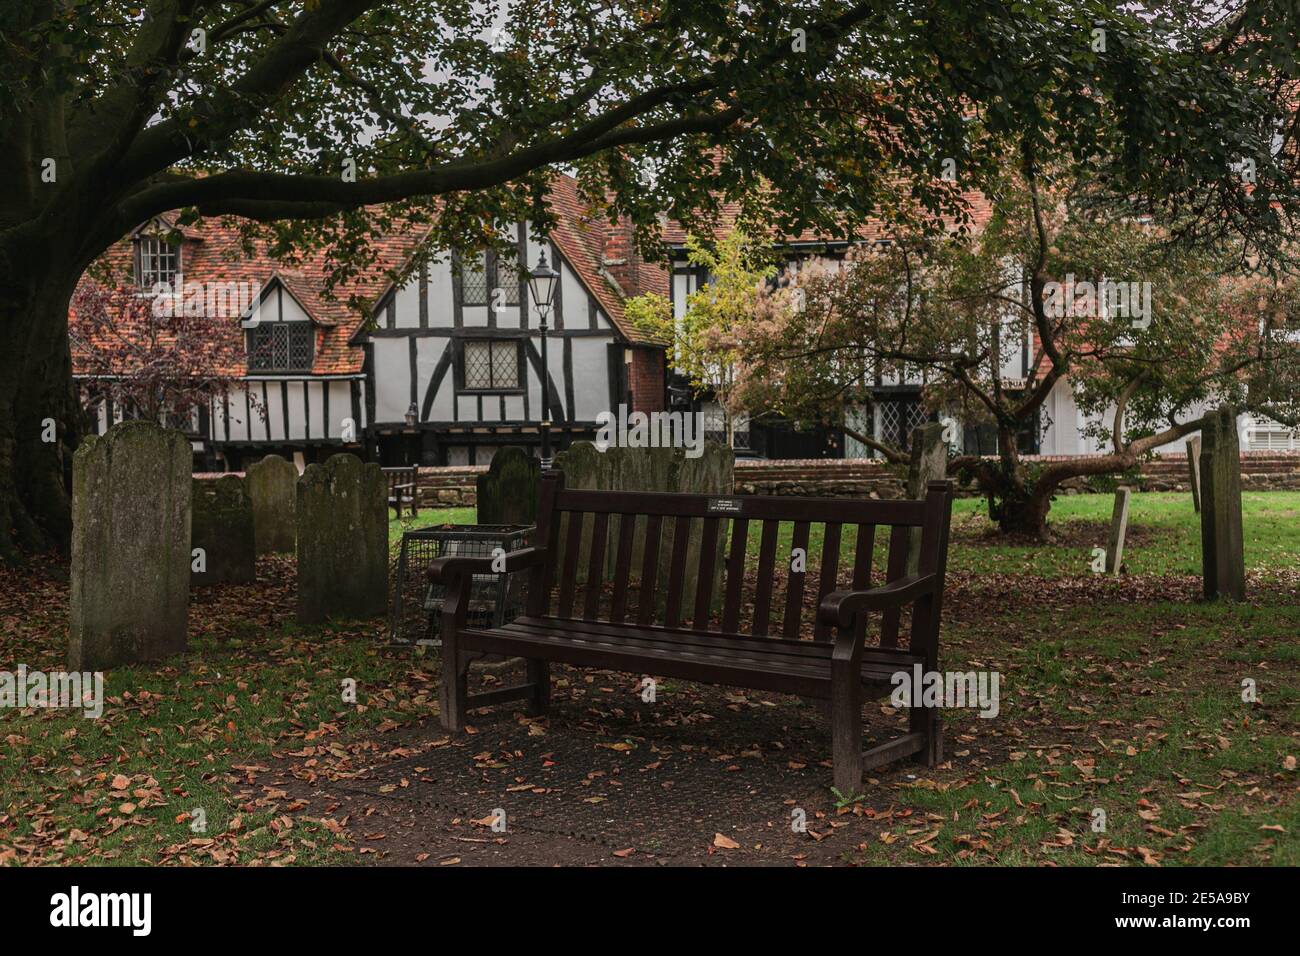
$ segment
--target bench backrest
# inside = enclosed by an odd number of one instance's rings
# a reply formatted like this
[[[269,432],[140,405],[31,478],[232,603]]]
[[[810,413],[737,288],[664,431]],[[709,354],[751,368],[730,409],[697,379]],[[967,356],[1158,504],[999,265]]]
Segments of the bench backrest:
[[[536,543],[550,547],[549,559],[532,574],[528,610],[530,615],[763,637],[832,637],[831,629],[817,621],[816,607],[830,591],[878,586],[906,575],[909,540],[921,528],[920,571],[944,574],[951,492],[948,483],[934,483],[925,500],[826,499],[764,496],[726,496],[566,489],[560,472],[548,472],[541,482]],[[898,646],[900,614],[896,611],[882,616],[881,646]],[[747,553],[757,549],[757,578],[745,582]],[[878,546],[887,553],[873,571]],[[821,544],[809,547],[819,527]],[[842,559],[842,547],[848,547],[852,559]]]
[[[387,477],[390,497],[394,496],[396,487],[410,484],[412,493],[418,480],[418,468],[411,466],[402,467],[388,467],[380,469]]]

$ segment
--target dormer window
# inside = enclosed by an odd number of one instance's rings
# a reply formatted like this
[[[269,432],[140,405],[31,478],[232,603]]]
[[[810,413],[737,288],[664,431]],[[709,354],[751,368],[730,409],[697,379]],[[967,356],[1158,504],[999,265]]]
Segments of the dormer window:
[[[248,329],[248,372],[310,372],[313,364],[314,352],[314,333],[311,321],[277,321],[273,322],[263,322]]]
[[[143,234],[136,237],[134,269],[136,287],[146,291],[153,291],[161,283],[174,292],[178,276],[181,271],[181,252],[179,243],[174,243],[162,237]]]

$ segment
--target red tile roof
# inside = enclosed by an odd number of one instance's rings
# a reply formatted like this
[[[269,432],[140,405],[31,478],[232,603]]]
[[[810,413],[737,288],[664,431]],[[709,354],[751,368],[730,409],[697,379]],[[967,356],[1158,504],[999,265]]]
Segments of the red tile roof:
[[[644,341],[644,336],[627,322],[623,310],[624,297],[653,291],[668,295],[668,277],[665,269],[659,265],[641,264],[637,282],[619,291],[608,281],[604,267],[606,250],[622,227],[612,225],[579,196],[576,180],[566,175],[555,175],[547,202],[557,219],[550,238],[584,287],[608,316],[616,329],[629,341]],[[393,282],[387,281],[378,287],[370,305],[372,309],[393,289]],[[409,256],[401,264],[404,268],[409,261]]]
[[[364,352],[350,341],[367,320],[365,310],[348,304],[352,299],[372,307],[393,286],[388,273],[401,270],[427,232],[412,230],[388,234],[373,241],[375,262],[352,279],[339,284],[330,297],[323,293],[332,258],[328,249],[309,252],[287,265],[270,257],[263,243],[255,243],[253,256],[244,255],[242,237],[235,222],[209,218],[183,228],[182,269],[185,282],[251,283],[263,288],[278,280],[317,324],[313,375],[361,374]],[[556,175],[548,201],[557,218],[551,238],[578,278],[623,337],[632,342],[649,343],[648,339],[628,323],[624,310],[625,297],[651,292],[668,295],[670,279],[665,266],[643,260],[632,243],[630,227],[623,223],[610,224],[604,213],[583,199],[572,176]],[[126,238],[100,260],[121,283],[130,280],[133,257],[131,239]],[[970,192],[966,195],[975,224],[982,225],[989,217],[990,205],[984,196]],[[720,236],[734,228],[739,209],[736,203],[723,205],[714,233]],[[684,244],[687,232],[677,221],[665,221],[662,238],[669,244]],[[890,231],[884,222],[873,222],[858,232],[861,239],[886,238]],[[782,242],[817,242],[821,238],[808,230],[797,236],[780,237]],[[86,374],[86,364],[74,348],[74,372]],[[165,226],[174,226],[175,213],[158,217]],[[243,337],[238,321],[232,320],[230,335]],[[76,316],[69,317],[75,332]]]
[[[386,281],[385,270],[393,268],[407,256],[415,238],[410,234],[385,235],[375,245],[376,260],[371,267],[352,279],[337,285],[331,298],[324,292],[331,254],[329,248],[308,253],[289,267],[267,255],[264,244],[255,243],[256,253],[251,257],[244,255],[241,233],[234,223],[216,219],[202,221],[182,231],[181,269],[185,283],[248,283],[264,290],[278,279],[316,323],[316,341],[312,375],[360,374],[364,357],[361,350],[347,344],[351,334],[365,319],[361,311],[348,305],[350,297],[369,302],[375,288]],[[126,238],[101,259],[96,268],[107,268],[107,281],[129,285],[132,279],[132,241]],[[85,374],[87,370],[74,348],[74,374]],[[230,320],[230,335],[242,337],[242,329],[237,317]],[[69,321],[75,337],[76,315],[70,312]]]

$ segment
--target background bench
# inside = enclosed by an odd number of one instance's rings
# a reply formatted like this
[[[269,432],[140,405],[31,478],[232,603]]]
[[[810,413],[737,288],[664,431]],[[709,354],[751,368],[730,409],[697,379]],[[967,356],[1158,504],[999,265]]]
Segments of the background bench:
[[[388,479],[388,506],[394,509],[396,518],[401,519],[403,506],[408,508],[412,516],[418,515],[418,467],[389,467],[381,469]]]
[[[491,570],[491,558],[440,558],[430,566],[430,579],[450,585],[443,612],[441,721],[450,730],[462,730],[468,709],[524,698],[531,713],[544,712],[549,700],[549,661],[829,699],[835,786],[844,794],[859,790],[864,769],[913,754],[930,765],[942,758],[939,710],[913,707],[907,734],[862,752],[862,708],[865,698],[888,696],[896,671],[938,670],[938,642],[952,493],[947,482],[930,484],[925,501],[830,500],[787,497],[729,497],[563,489],[559,473],[549,473],[542,481],[535,546],[510,553],[495,570],[531,569],[525,614],[496,628],[464,626],[471,575]],[[528,675],[523,685],[469,695],[467,680],[470,661],[487,653],[526,658]],[[807,554],[814,523],[823,529],[817,580],[790,557],[797,548]],[[921,527],[919,573],[906,575],[909,532]],[[745,557],[757,538],[757,586],[749,593],[744,579]],[[888,529],[888,557],[880,573],[871,567],[881,529]],[[781,522],[793,522],[788,546],[777,552]],[[852,537],[852,561],[841,567],[841,543]],[[779,623],[772,625],[773,597],[780,595]],[[633,554],[638,528],[644,532],[639,556]],[[723,585],[719,609],[713,596],[721,575]],[[910,608],[908,632],[902,633],[903,609]],[[661,562],[662,538],[670,531],[671,541]],[[579,585],[580,556],[584,559],[586,585]],[[692,528],[703,533],[696,548],[690,542]],[[639,569],[639,587],[633,588],[633,568]],[[668,571],[660,587],[661,563]]]

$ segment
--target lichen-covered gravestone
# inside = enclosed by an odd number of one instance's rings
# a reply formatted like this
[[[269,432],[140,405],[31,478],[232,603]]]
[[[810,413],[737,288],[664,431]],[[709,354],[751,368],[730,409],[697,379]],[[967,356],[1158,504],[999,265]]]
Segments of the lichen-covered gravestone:
[[[294,551],[296,523],[295,519],[298,472],[294,465],[278,455],[269,455],[246,469],[245,485],[252,504],[255,542],[257,554]]]
[[[227,475],[218,479],[195,480],[192,496],[191,555],[192,584],[249,583],[254,582],[256,558],[253,508],[243,480],[236,475]]]
[[[158,660],[186,650],[191,556],[190,548],[192,447],[183,433],[139,420],[114,425],[104,436],[87,438],[74,454],[73,475],[69,666],[73,670],[99,670],[129,663]]]
[[[690,459],[682,448],[637,448],[611,447],[602,453],[591,442],[577,442],[555,458],[555,469],[565,474],[565,488],[629,491],[673,492],[730,495],[734,487],[734,451],[714,442],[705,442],[701,455]],[[686,554],[686,574],[683,584],[682,607],[690,608],[693,604],[701,551],[703,521],[692,519]],[[667,581],[674,547],[675,521],[670,518],[662,523],[657,564],[660,584]],[[622,519],[610,517],[605,548],[606,578],[613,574]],[[639,581],[642,556],[645,552],[645,519],[636,522],[632,546],[632,581]],[[591,543],[592,519],[587,517],[576,567],[579,583],[586,582]],[[721,543],[725,534],[725,522],[719,521],[718,542],[715,546],[715,600],[720,600],[723,590],[723,574],[716,570],[723,565]],[[563,550],[567,537],[567,516],[563,518],[559,532],[557,561],[564,561]],[[667,593],[662,586],[658,591],[661,602]]]
[[[298,619],[303,624],[318,623],[330,617],[361,619],[381,616],[387,612],[388,555],[387,483],[378,463],[364,463],[352,454],[334,454],[323,464],[309,464],[297,483],[296,512]]]
[[[1200,458],[1202,547],[1203,555],[1203,593],[1206,598],[1225,596],[1240,601],[1245,599],[1246,584],[1245,578],[1241,502],[1239,441],[1234,408],[1222,406],[1202,418],[1202,446]]]
[[[479,476],[476,481],[477,522],[484,525],[533,525],[536,521],[540,472],[540,461],[518,447],[508,446],[495,452],[487,473]]]

